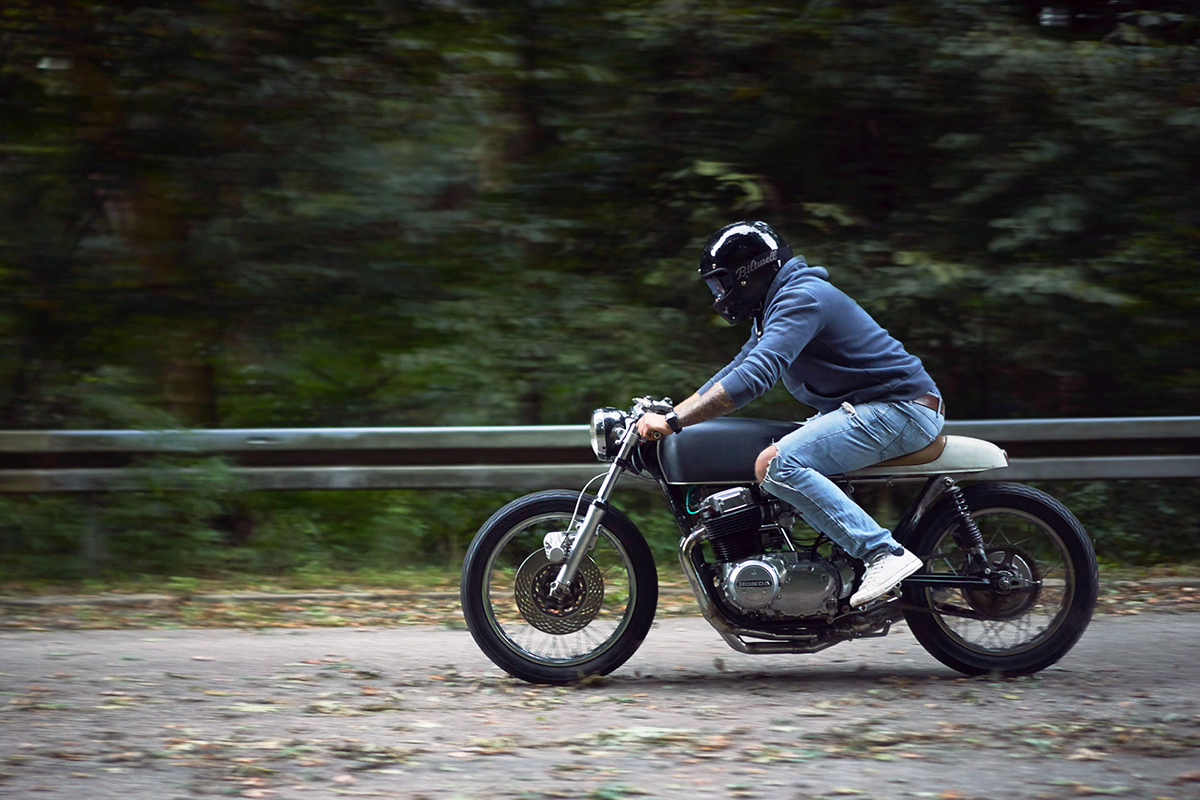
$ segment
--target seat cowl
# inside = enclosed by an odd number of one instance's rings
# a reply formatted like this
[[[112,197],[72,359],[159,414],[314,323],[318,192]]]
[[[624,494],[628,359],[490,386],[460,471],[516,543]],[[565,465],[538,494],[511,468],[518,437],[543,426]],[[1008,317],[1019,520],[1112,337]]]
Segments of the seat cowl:
[[[937,438],[945,440],[940,452],[931,460],[927,460],[928,452],[937,445],[937,441],[921,451],[902,457],[844,474],[845,478],[891,477],[982,472],[1007,467],[1008,461],[1005,451],[993,443],[970,437],[951,435]]]
[[[939,435],[926,448],[881,462],[873,466],[879,467],[912,466],[930,463],[942,455],[947,443],[947,436]]]

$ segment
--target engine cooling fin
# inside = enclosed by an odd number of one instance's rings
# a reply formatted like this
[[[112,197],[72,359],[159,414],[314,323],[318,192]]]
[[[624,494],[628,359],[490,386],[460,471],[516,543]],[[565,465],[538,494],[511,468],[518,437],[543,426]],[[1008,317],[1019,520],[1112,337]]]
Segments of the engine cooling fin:
[[[760,550],[760,541],[757,533],[763,521],[763,510],[761,506],[753,505],[734,511],[710,517],[703,522],[708,533],[708,540],[712,547],[718,561],[725,562],[739,561],[750,557]]]

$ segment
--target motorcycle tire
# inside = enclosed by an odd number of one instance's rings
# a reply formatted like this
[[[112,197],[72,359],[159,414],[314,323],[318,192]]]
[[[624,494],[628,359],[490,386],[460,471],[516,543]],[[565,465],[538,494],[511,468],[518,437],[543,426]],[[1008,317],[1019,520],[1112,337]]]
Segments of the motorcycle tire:
[[[583,517],[592,498],[572,491],[543,491],[514,500],[493,514],[478,531],[466,553],[461,582],[461,602],[466,623],[479,648],[499,667],[514,677],[533,683],[563,684],[613,672],[637,650],[651,626],[657,606],[658,580],[653,558],[642,534],[624,514],[610,506],[603,517],[595,544],[584,560],[567,598],[552,598],[548,587],[562,564],[551,562],[543,548],[544,536],[551,532],[565,532]]]
[[[962,488],[967,505],[982,535],[985,552],[993,567],[1010,571],[1025,587],[1006,591],[952,589],[904,586],[905,618],[914,636],[930,654],[947,666],[968,675],[1020,676],[1035,673],[1055,663],[1075,645],[1091,620],[1098,592],[1098,569],[1093,546],[1081,524],[1067,508],[1044,492],[1016,483],[980,483]],[[958,538],[963,522],[956,505],[947,498],[938,504],[910,538],[909,548],[925,561],[925,572],[954,573],[961,571],[967,558]]]

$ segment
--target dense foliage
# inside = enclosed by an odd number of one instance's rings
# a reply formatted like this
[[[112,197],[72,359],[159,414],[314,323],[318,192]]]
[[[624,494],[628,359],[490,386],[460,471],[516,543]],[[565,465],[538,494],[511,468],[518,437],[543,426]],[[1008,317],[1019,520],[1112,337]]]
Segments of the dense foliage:
[[[1157,14],[1122,3],[1076,27],[1043,28],[1026,2],[834,0],[771,2],[540,0],[275,1],[154,4],[73,0],[12,0],[0,8],[0,423],[7,428],[578,423],[594,405],[622,404],[634,393],[688,394],[732,353],[744,332],[717,326],[690,268],[707,233],[735,217],[764,217],[926,360],[957,418],[1193,414],[1200,391],[1194,264],[1200,249],[1200,15],[1177,3]],[[283,528],[338,539],[319,519],[345,510],[345,500],[238,498],[223,493],[165,508],[109,497],[104,514],[143,514],[120,530],[179,524],[193,533],[175,542],[209,542],[212,516],[254,515],[261,542]],[[449,556],[470,519],[440,525],[417,497],[359,498],[363,531],[387,528],[401,513],[425,549]],[[67,542],[83,537],[62,510],[75,500],[6,501],[0,541],[16,549],[39,514],[59,520]],[[758,403],[756,414],[800,415],[779,392]],[[180,562],[146,555],[145,568],[184,569],[198,543]],[[142,546],[111,562],[135,565]],[[323,559],[343,545],[312,543]]]

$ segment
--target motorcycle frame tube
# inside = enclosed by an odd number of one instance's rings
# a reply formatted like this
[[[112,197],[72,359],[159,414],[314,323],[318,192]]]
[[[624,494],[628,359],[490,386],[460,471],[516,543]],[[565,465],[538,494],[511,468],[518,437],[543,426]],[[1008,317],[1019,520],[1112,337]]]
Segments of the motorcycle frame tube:
[[[934,475],[926,481],[912,502],[895,527],[894,536],[903,544],[904,540],[908,539],[921,520],[948,488],[947,480],[953,485],[953,479],[948,476],[940,475]]]
[[[628,464],[627,458],[634,444],[640,437],[631,423],[627,429],[621,443],[620,449],[584,517],[566,560],[551,585],[550,590],[552,597],[562,597],[567,593],[584,558],[593,546],[601,523],[608,506],[608,501],[620,477],[624,472]]]

